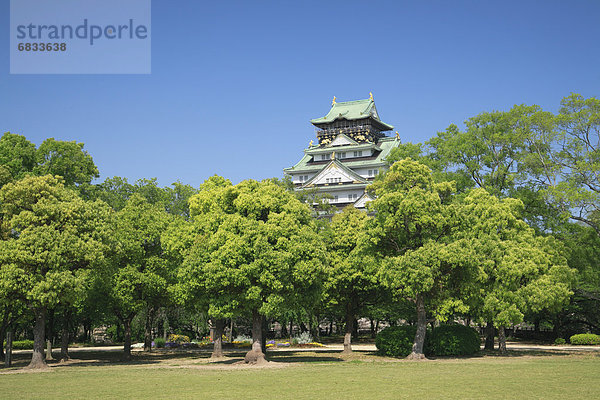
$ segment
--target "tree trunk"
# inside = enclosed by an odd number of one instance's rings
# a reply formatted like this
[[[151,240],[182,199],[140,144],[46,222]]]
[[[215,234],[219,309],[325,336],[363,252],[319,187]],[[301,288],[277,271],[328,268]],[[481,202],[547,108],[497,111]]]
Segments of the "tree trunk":
[[[300,333],[303,333],[309,331],[309,330],[306,326],[303,320],[302,322],[301,320],[300,325]]]
[[[370,324],[370,328],[371,338],[375,338],[375,321],[371,318],[369,318]]]
[[[83,341],[92,341],[90,340],[91,334],[91,323],[84,321],[83,323],[85,340]]]
[[[3,342],[5,336],[6,335],[10,332],[9,325],[10,313],[11,315],[9,306],[6,306],[4,310],[2,321],[0,327],[0,337]],[[1,345],[4,343],[0,343],[0,358],[4,359],[4,347]]]
[[[263,315],[261,329],[262,329],[261,342],[261,349],[264,355],[265,353],[266,355],[266,337],[268,333],[268,326],[266,318]]]
[[[34,342],[33,352],[31,361],[27,368],[30,369],[40,369],[49,368],[44,357],[45,326],[46,320],[46,308],[35,310]]]
[[[167,341],[168,337],[169,326],[168,317],[166,314],[166,310],[165,313],[163,324],[163,338],[165,342]]]
[[[498,329],[498,339],[499,345],[498,349],[502,355],[507,353],[506,343],[506,339],[505,330],[504,326],[500,326]]]
[[[123,321],[124,329],[124,353],[123,357],[125,361],[130,361],[131,359],[131,319],[127,319]]]
[[[63,313],[63,323],[61,335],[61,353],[60,360],[61,362],[68,361],[70,358],[68,351],[69,340],[70,338],[70,333],[69,329],[71,317],[71,309],[65,309]]]
[[[495,329],[492,321],[487,321],[485,332],[486,332],[486,336],[484,349],[487,350],[494,350]]]
[[[293,334],[293,320],[290,319],[289,326],[289,339],[290,343],[292,342]]]
[[[216,319],[215,322],[215,332],[214,330],[215,335],[213,343],[213,351],[210,359],[220,359],[224,357],[222,347],[222,339],[226,320],[222,319]]]
[[[7,330],[6,339],[6,351],[4,360],[5,362],[5,367],[11,367],[12,363],[12,352],[13,332],[9,329]]]
[[[47,315],[46,320],[47,322],[46,339],[50,341],[52,346],[53,344],[54,346],[54,331],[55,319],[54,317],[55,313],[55,309],[51,309],[47,311]],[[52,355],[50,353],[50,358],[46,358],[47,360],[51,360],[52,359]]]
[[[233,342],[233,333],[234,323],[233,318],[231,318],[230,323],[230,327],[228,337],[228,342],[231,343]]]
[[[54,360],[54,358],[52,356],[52,341],[49,339],[47,339],[46,342],[46,361]]]
[[[281,325],[280,337],[283,338],[288,336],[287,327],[287,325],[284,321]]]
[[[4,325],[3,325],[1,326],[0,327],[0,360],[4,360],[5,356],[4,349],[4,339],[7,332]]]
[[[426,333],[427,320],[426,318],[424,294],[418,294],[416,299],[417,317],[417,328],[413,345],[411,354],[407,358],[416,360],[425,359],[424,352],[424,345]]]
[[[252,349],[245,355],[245,362],[252,364],[262,364],[266,363],[265,355],[262,350],[262,333],[263,317],[256,309],[253,313],[252,340],[253,338]]]
[[[354,329],[355,318],[350,304],[348,304],[346,308],[346,317],[345,315],[346,322],[344,340],[344,348],[342,353],[347,354],[352,353],[352,349],[351,344],[352,336]]]
[[[144,351],[148,351],[148,352],[152,351],[152,327],[154,320],[155,308],[151,307],[147,310],[145,323],[144,346]]]

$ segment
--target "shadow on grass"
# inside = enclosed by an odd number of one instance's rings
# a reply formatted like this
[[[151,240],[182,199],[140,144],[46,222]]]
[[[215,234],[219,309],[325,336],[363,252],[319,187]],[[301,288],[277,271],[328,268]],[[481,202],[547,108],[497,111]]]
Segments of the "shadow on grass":
[[[343,362],[344,360],[339,357],[340,353],[339,351],[328,351],[310,352],[302,351],[304,352],[294,351],[283,351],[279,350],[279,351],[267,354],[268,360],[272,362],[295,363],[312,363],[335,362]]]
[[[70,361],[61,364],[58,360],[49,361],[48,365],[52,368],[63,368],[99,366],[138,366],[163,364],[168,365],[176,365],[180,362],[198,364],[229,365],[237,363],[243,360],[246,353],[245,349],[225,351],[224,358],[220,360],[210,361],[211,351],[193,349],[187,350],[168,350],[160,349],[149,353],[141,352],[132,352],[132,360],[123,362],[123,351],[106,351],[72,352]],[[274,363],[294,363],[301,364],[353,362],[365,362],[384,361],[391,358],[379,355],[374,351],[367,351],[355,350],[351,355],[343,355],[340,350],[318,349],[311,351],[286,350],[279,349],[272,351],[267,351],[267,359]],[[474,355],[468,356],[428,356],[429,360],[463,360],[489,358],[550,357],[565,357],[577,354],[582,356],[583,352],[575,352],[562,349],[531,349],[509,349],[507,353],[503,355],[496,351],[484,350]],[[25,367],[30,363],[31,354],[14,354],[12,367],[9,369],[0,364],[0,372],[18,369]],[[600,358],[600,352],[585,352],[585,354]],[[404,359],[401,357],[396,360]]]

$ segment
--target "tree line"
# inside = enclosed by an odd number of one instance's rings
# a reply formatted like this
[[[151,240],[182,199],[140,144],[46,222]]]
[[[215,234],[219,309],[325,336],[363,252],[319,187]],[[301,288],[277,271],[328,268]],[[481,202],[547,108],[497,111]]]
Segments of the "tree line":
[[[295,193],[288,179],[247,180],[235,185],[223,177],[211,176],[198,189],[178,182],[162,189],[153,178],[131,183],[117,176],[95,184],[99,172],[81,143],[46,140],[37,148],[23,136],[7,133],[0,138],[0,337],[25,325],[33,331],[34,349],[30,368],[44,367],[43,347],[49,330],[61,328],[61,358],[68,359],[68,346],[75,326],[109,324],[117,326],[123,336],[125,360],[130,358],[133,319],[142,317],[145,350],[150,350],[157,318],[165,319],[165,330],[178,324],[166,319],[170,312],[190,313],[211,320],[216,330],[213,357],[223,356],[221,339],[227,319],[249,318],[253,341],[246,362],[264,362],[265,320],[285,323],[303,318],[314,330],[323,319],[345,321],[344,352],[349,352],[357,318],[366,316],[394,324],[401,321],[417,325],[411,358],[422,358],[427,324],[452,320],[488,326],[486,347],[492,347],[496,329],[500,351],[506,351],[506,328],[524,321],[552,326],[556,335],[599,330],[598,204],[597,147],[600,143],[600,100],[573,95],[564,99],[557,115],[535,106],[518,105],[507,111],[485,112],[466,121],[463,131],[453,124],[425,143],[404,143],[389,156],[390,170],[378,176],[368,189],[376,200],[369,203],[367,213],[348,207],[328,220],[319,219],[303,194]]]

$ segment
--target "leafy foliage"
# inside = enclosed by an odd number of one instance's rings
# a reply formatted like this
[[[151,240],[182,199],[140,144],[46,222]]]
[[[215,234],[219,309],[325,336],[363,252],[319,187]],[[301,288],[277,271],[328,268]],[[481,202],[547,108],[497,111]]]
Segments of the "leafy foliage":
[[[431,354],[438,356],[463,355],[471,355],[479,352],[481,341],[478,333],[475,329],[459,324],[454,324],[450,325],[441,325],[433,329],[428,338],[428,342],[426,347],[426,351]]]
[[[411,353],[416,331],[417,330],[416,326],[402,325],[400,326],[393,326],[386,328],[380,332],[378,334],[376,338],[376,345],[378,352],[382,355],[393,357],[406,357]]]
[[[190,210],[195,223],[190,235],[195,236],[192,247],[186,255],[180,277],[185,294],[193,296],[203,296],[208,293],[210,300],[209,315],[217,317],[228,317],[237,312],[257,310],[263,315],[274,315],[287,308],[292,308],[315,299],[322,274],[323,246],[314,228],[309,207],[300,202],[284,189],[270,181],[245,181],[235,186],[220,177],[213,177],[203,184],[199,193],[190,199]]]
[[[36,158],[37,164],[34,168],[34,172],[38,175],[44,175],[49,174],[62,176],[66,186],[70,186],[90,183],[93,178],[97,178],[99,174],[98,170],[91,157],[83,148],[84,144],[73,141],[69,142],[65,141],[58,141],[53,138],[48,138],[39,147],[36,152]]]
[[[570,343],[574,345],[600,345],[600,335],[592,334],[577,334],[570,337]]]
[[[36,150],[35,145],[27,140],[24,136],[13,134],[6,132],[0,139],[0,164],[2,167],[2,184],[6,183],[11,180],[19,180],[32,171],[36,165]]]
[[[33,349],[34,342],[33,340],[29,340],[25,339],[27,340],[21,340],[13,341],[12,344],[12,348],[15,350],[29,350]]]

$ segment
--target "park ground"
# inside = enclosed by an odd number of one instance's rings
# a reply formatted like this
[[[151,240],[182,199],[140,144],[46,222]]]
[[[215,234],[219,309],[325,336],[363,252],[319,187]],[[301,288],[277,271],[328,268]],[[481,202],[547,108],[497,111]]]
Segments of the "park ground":
[[[508,356],[500,356],[493,352],[484,352],[472,357],[437,358],[419,362],[376,356],[372,345],[358,345],[354,355],[342,357],[337,345],[331,345],[322,349],[278,350],[267,351],[271,363],[261,367],[242,365],[244,352],[239,350],[227,352],[224,361],[210,362],[210,352],[198,350],[182,351],[158,351],[147,353],[136,352],[131,362],[120,362],[120,352],[113,348],[95,349],[77,349],[72,352],[72,360],[66,363],[51,362],[47,372],[25,372],[20,368],[27,364],[29,352],[18,352],[14,369],[0,369],[0,397],[8,399],[55,398],[190,398],[259,399],[284,398],[288,399],[341,398],[345,399],[454,398],[468,399],[473,398],[499,399],[528,398],[550,399],[554,398],[583,399],[600,398],[600,349],[515,344],[509,347]]]

